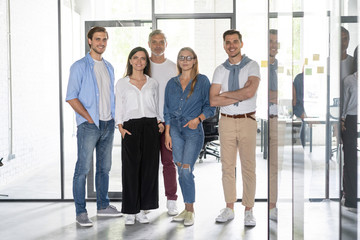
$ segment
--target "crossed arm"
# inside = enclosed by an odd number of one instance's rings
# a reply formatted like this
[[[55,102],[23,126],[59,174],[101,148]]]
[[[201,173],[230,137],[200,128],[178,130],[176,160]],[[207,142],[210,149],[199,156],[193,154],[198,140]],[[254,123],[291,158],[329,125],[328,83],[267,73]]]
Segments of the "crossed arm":
[[[254,76],[250,76],[245,84],[243,88],[233,91],[231,91],[220,93],[221,89],[221,84],[212,84],[210,90],[210,105],[213,106],[225,106],[233,104],[250,98],[254,96],[256,92],[259,85],[260,80],[259,77]]]

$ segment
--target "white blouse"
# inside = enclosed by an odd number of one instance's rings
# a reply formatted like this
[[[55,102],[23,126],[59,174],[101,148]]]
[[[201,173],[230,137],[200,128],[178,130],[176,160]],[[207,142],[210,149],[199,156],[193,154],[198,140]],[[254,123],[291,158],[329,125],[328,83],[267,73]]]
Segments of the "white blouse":
[[[347,76],[344,80],[344,105],[342,114],[342,118],[346,118],[347,115],[357,115],[358,94],[358,72],[354,72],[356,73]]]
[[[153,79],[146,75],[146,82],[140,90],[137,87],[130,83],[130,79],[128,76],[124,78],[119,79],[115,87],[115,119],[116,125],[121,124],[131,119],[139,119],[144,117],[161,119],[159,113],[158,109],[159,99],[159,92],[158,85],[157,81]]]

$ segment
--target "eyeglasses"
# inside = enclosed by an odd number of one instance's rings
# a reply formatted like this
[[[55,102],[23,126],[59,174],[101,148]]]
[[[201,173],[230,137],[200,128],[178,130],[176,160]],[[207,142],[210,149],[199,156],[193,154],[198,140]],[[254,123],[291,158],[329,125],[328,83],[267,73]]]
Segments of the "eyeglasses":
[[[189,61],[190,61],[194,59],[195,59],[195,57],[187,56],[179,56],[178,59],[180,61],[186,61],[184,60]]]

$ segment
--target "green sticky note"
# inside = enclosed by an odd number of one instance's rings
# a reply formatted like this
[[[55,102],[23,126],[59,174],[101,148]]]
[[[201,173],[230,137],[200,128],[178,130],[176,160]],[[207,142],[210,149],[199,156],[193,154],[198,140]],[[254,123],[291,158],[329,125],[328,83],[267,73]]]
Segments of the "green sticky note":
[[[306,68],[305,71],[305,75],[312,75],[312,68]]]

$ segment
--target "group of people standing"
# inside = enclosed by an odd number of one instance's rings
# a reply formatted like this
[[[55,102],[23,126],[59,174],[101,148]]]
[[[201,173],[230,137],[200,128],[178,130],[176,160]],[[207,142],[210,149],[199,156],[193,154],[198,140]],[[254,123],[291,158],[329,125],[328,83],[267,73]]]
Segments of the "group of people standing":
[[[255,166],[256,133],[257,127],[255,116],[256,106],[256,94],[260,79],[259,64],[240,52],[243,45],[242,36],[238,30],[228,30],[223,35],[223,45],[229,59],[215,69],[211,85],[207,76],[199,73],[198,58],[194,50],[188,47],[180,48],[176,64],[166,58],[164,54],[167,44],[165,34],[160,30],[155,30],[149,34],[148,44],[151,51],[150,57],[145,47],[137,47],[132,49],[128,57],[125,76],[114,83],[114,67],[101,56],[106,48],[109,37],[105,27],[95,27],[89,30],[87,37],[90,50],[85,57],[75,62],[71,67],[66,100],[75,111],[78,129],[77,134],[78,155],[73,180],[73,193],[76,210],[76,220],[82,226],[93,226],[86,209],[85,192],[86,177],[90,169],[94,149],[96,149],[96,171],[95,180],[97,199],[97,216],[118,216],[126,213],[125,225],[132,225],[137,221],[141,223],[150,223],[146,212],[159,207],[158,173],[160,152],[162,165],[168,212],[173,217],[173,221],[183,222],[186,227],[194,224],[195,184],[193,170],[204,141],[203,120],[214,115],[216,106],[221,108],[221,118],[219,124],[222,170],[222,179],[226,206],[216,218],[216,222],[226,222],[234,218],[234,204],[237,199],[235,170],[238,150],[240,154],[243,183],[243,199],[242,203],[245,207],[244,222],[245,226],[256,226],[256,221],[252,211],[254,204],[256,183]],[[122,208],[120,212],[110,204],[108,195],[109,175],[112,160],[111,156],[115,126],[117,126],[122,138],[121,152],[122,168]],[[177,187],[176,172],[183,197],[185,208],[180,214],[177,209]]]

